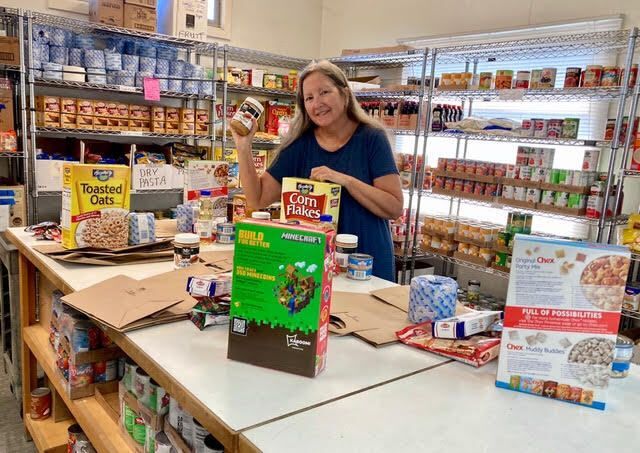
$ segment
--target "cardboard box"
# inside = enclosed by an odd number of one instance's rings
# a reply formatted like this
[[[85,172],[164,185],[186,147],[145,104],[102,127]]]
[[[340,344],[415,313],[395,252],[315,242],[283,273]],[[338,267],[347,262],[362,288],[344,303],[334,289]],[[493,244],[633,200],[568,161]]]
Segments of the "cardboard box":
[[[36,159],[35,168],[36,173],[35,178],[38,191],[42,192],[51,191],[62,191],[62,168],[65,163],[80,163],[76,161],[72,162],[59,160],[48,160]]]
[[[138,132],[142,131],[144,121],[142,119],[138,118],[130,118],[128,121],[129,126],[128,129],[130,131]]]
[[[167,134],[179,134],[180,130],[180,123],[177,121],[170,121],[168,119],[165,123],[165,130]]]
[[[189,108],[180,108],[179,111],[179,121],[183,123],[191,123],[195,122],[195,109]]]
[[[598,171],[598,165],[600,154],[600,150],[585,150],[584,155],[582,166],[582,171]]]
[[[129,130],[129,125],[130,127],[129,120],[130,119],[119,119],[118,122],[118,130],[125,131]]]
[[[128,117],[133,120],[134,119],[143,119],[143,112],[142,114],[143,106],[141,105],[131,104],[128,109],[129,113],[128,112]]]
[[[124,0],[124,3],[127,4],[136,5],[151,8],[157,8],[157,0]]]
[[[333,262],[335,253],[334,242],[335,232],[318,230],[313,228],[247,220],[237,224],[234,260],[234,270],[228,350],[227,358],[310,377],[316,376],[325,368],[327,347],[330,307],[332,290],[331,267],[325,264]]]
[[[92,246],[102,248],[116,248],[128,246],[128,223],[126,219],[129,209],[130,168],[122,165],[98,165],[70,164],[66,163],[63,168],[63,189],[61,222],[63,247],[69,249],[87,246]],[[123,225],[118,228],[116,224]]]
[[[309,224],[318,224],[321,214],[328,214],[332,215],[334,225],[338,226],[338,218],[340,205],[341,185],[299,178],[283,178],[282,184],[281,205],[281,222],[286,222],[290,220],[294,220]]]
[[[228,196],[229,163],[225,162],[206,160],[187,160],[184,182],[184,201],[185,203],[191,200],[198,200],[200,190],[211,190],[214,201],[214,217],[219,217],[226,216],[226,202],[218,207],[215,199]]]
[[[180,134],[189,135],[194,135],[195,133],[195,123],[183,123],[181,122],[179,126],[179,132]]]
[[[114,131],[121,130],[119,129],[120,123],[120,119],[115,117],[109,117],[107,118],[108,126],[108,130]]]
[[[124,5],[123,0],[89,0],[89,18],[90,22],[107,24],[113,26],[122,27],[124,23]]]
[[[164,121],[166,120],[165,107],[163,106],[152,106],[151,111],[151,116],[153,121]]]
[[[205,136],[209,135],[209,124],[203,123],[195,123],[195,128],[194,132],[196,135],[200,135]]]
[[[157,30],[157,20],[156,9],[139,6],[126,3],[124,6],[124,27],[134,30],[144,32],[155,33]]]
[[[208,10],[207,6],[208,0],[161,0],[159,7],[160,15],[158,19],[158,27],[160,33],[187,39],[203,41],[207,41],[208,29]]]
[[[78,129],[93,129],[94,125],[94,117],[90,115],[77,115],[77,121],[76,125]]]
[[[142,119],[147,120],[151,120],[152,115],[151,110],[151,106],[145,105],[140,105],[140,114]]]
[[[61,114],[58,112],[36,112],[36,125],[40,127],[60,127],[61,121]]]
[[[0,64],[19,66],[20,64],[20,48],[19,41],[17,37],[10,37],[2,36],[0,39]]]
[[[195,122],[198,123],[210,123],[210,119],[209,110],[203,109],[196,109],[195,114]]]
[[[95,116],[94,119],[94,127],[92,127],[96,130],[109,130],[109,124],[108,119],[107,117],[103,117]]]
[[[498,387],[546,397],[602,410],[606,404],[606,392],[616,341],[627,276],[630,264],[630,251],[624,247],[544,238],[517,234],[514,243],[496,385]]]
[[[0,106],[4,107],[0,111],[0,132],[6,132],[15,130],[13,100],[13,88],[11,82],[7,79],[0,79]]]
[[[94,115],[97,117],[105,117],[109,116],[109,110],[107,107],[107,102],[103,101],[96,100],[93,104]]]
[[[172,189],[172,178],[171,165],[167,164],[134,164],[132,167],[132,187],[134,190],[165,189]]]
[[[119,116],[118,103],[114,102],[107,102],[106,105],[107,112],[107,116],[110,118],[118,118]]]
[[[164,121],[157,121],[155,120],[151,122],[151,131],[157,133],[165,133],[166,127],[166,122]]]
[[[73,129],[77,127],[77,115],[75,114],[61,113],[60,116],[60,127],[69,129]]]
[[[77,114],[78,112],[77,107],[77,103],[75,98],[66,98],[62,97],[64,98],[60,98],[60,112],[62,113],[73,114]]]
[[[120,118],[124,119],[128,119],[129,117],[129,105],[124,103],[118,103],[117,106],[117,112],[118,110],[117,116]]]
[[[25,194],[25,189],[23,185],[18,185],[14,186],[0,186],[0,200],[4,200],[3,203],[9,203],[9,215],[7,221],[2,223],[6,223],[8,227],[20,227],[28,225],[27,224]]]
[[[94,115],[94,101],[92,100],[78,99],[76,100],[77,106],[77,113],[80,115]]]
[[[180,110],[179,108],[171,107],[166,107],[165,110],[165,117],[166,121],[176,122],[180,122]]]
[[[36,96],[35,103],[35,107],[37,112],[54,112],[58,113],[61,112],[61,97],[45,96]]]

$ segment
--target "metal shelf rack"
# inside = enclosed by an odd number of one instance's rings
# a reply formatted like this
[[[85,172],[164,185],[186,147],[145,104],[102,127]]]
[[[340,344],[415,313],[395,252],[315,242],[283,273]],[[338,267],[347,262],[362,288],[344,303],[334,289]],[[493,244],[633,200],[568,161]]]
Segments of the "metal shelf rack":
[[[600,140],[568,139],[562,139],[518,136],[512,135],[504,135],[477,133],[466,133],[446,132],[431,132],[430,137],[440,137],[466,140],[500,142],[549,145],[566,146],[593,147],[605,147],[610,146],[610,141]]]
[[[597,87],[595,88],[559,88],[526,90],[522,89],[486,90],[447,90],[437,89],[434,96],[436,100],[460,100],[464,99],[468,100],[489,101],[512,101],[516,102],[525,101],[546,101],[563,102],[586,101],[609,101],[618,99],[622,96],[626,96],[630,95],[620,87]]]
[[[226,45],[225,50],[226,58],[231,61],[282,68],[301,70],[312,61],[309,59],[289,57],[272,53],[237,47]]]
[[[97,137],[112,137],[117,136],[121,137],[142,138],[160,138],[181,140],[194,139],[210,140],[211,138],[205,135],[185,134],[172,134],[148,132],[124,131],[97,130],[83,129],[72,129],[52,127],[36,127],[35,132],[39,134],[64,135],[87,135]]]
[[[354,54],[331,58],[327,59],[338,66],[354,68],[359,70],[374,69],[396,68],[419,64],[423,62],[424,56],[422,50],[411,50],[380,54]]]
[[[510,273],[495,269],[491,267],[481,266],[470,262],[453,257],[439,254],[435,253],[431,253],[427,252],[426,255],[435,258],[439,259],[447,263],[460,266],[477,271],[492,275],[503,278],[509,278],[509,274]]]

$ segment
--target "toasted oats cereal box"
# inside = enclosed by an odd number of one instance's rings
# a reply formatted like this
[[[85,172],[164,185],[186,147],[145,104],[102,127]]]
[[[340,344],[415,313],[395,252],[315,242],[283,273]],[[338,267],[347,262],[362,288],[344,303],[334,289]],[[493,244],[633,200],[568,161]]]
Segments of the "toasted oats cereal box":
[[[340,203],[341,185],[330,183],[298,178],[283,178],[282,184],[281,203],[282,207],[280,220],[283,222],[292,221],[298,221],[302,223],[311,224],[319,223],[320,216],[325,213],[333,216],[333,222],[337,227]]]
[[[130,203],[130,168],[123,165],[106,165],[72,164],[64,164],[63,171],[62,212],[62,246],[69,249],[81,247],[119,248],[128,246],[128,223],[127,219]]]
[[[585,242],[578,242],[516,234],[513,249],[512,261],[503,324],[503,330],[496,386],[603,410],[606,404],[611,366],[613,359],[630,260],[630,251],[623,247]],[[519,388],[509,384],[515,380],[533,383]]]

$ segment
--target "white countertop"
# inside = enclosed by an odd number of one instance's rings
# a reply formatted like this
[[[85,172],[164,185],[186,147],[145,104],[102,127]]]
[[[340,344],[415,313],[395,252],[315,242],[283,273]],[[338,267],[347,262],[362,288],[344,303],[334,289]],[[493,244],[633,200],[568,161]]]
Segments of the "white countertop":
[[[299,452],[302,444],[305,452],[405,452],[434,450],[452,453],[464,452],[519,453],[567,453],[638,452],[640,444],[640,367],[633,366],[632,375],[623,379],[611,379],[607,407],[604,412],[563,402],[496,388],[494,384],[497,365],[495,361],[479,369],[455,362],[409,377],[247,431],[242,434],[263,452]]]
[[[317,377],[309,378],[263,368],[227,359],[228,326],[215,326],[199,331],[189,320],[130,332],[126,336],[234,430],[240,430],[312,406],[323,403],[444,362],[443,358],[397,344],[375,348],[351,336],[339,337],[333,335],[329,338],[327,368]],[[368,291],[395,285],[376,278],[368,282],[355,282],[339,276],[334,281],[334,290],[345,291]]]

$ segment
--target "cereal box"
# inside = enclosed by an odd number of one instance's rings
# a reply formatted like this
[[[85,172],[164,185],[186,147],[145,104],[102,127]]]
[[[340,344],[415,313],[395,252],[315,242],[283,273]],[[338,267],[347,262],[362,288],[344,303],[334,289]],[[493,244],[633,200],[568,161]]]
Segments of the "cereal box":
[[[129,212],[130,169],[126,166],[114,165],[64,164],[63,171],[62,209],[61,221],[63,247],[70,249],[80,247],[117,248],[126,247],[128,240],[128,223],[126,217]]]
[[[189,160],[185,169],[184,188],[184,203],[197,200],[201,190],[210,190],[213,202],[214,217],[226,217],[229,173],[229,163],[221,161],[199,160]]]
[[[336,184],[298,178],[283,178],[282,185],[281,203],[282,207],[280,220],[284,222],[293,220],[308,224],[314,224],[319,222],[320,215],[324,214],[328,214],[332,215],[334,223],[337,227],[340,203],[341,186]]]
[[[237,224],[232,287],[231,314],[227,358],[310,377],[320,373],[325,368],[332,287],[331,272],[334,255],[334,231],[327,232],[314,228],[246,220]]]
[[[568,241],[517,234],[514,244],[496,386],[604,410],[606,402],[606,396],[630,262],[630,253],[625,247]],[[514,380],[530,384],[513,388]]]

